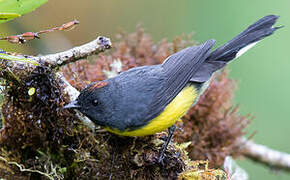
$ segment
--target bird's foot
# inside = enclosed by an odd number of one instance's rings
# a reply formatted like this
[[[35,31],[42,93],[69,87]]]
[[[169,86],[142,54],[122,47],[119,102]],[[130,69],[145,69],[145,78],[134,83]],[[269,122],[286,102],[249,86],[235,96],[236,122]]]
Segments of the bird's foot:
[[[159,155],[158,163],[159,163],[163,164],[164,156],[165,150],[166,152],[167,147],[171,140],[174,132],[175,132],[176,128],[176,125],[172,125],[169,129],[168,127],[168,138],[167,136],[166,140],[163,145]]]

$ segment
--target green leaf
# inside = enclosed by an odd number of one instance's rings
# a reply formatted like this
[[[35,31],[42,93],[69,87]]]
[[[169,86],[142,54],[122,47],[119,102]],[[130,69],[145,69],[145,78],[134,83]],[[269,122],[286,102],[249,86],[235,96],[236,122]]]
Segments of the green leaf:
[[[30,63],[36,66],[40,65],[38,62],[33,59],[29,58],[22,57],[12,56],[14,55],[9,55],[2,53],[0,53],[0,59],[3,59],[11,61],[21,61],[25,62]]]
[[[0,13],[0,21],[3,20],[8,20],[9,21],[10,20],[18,17],[22,15],[14,13]]]
[[[46,0],[0,0],[0,23],[2,23],[20,16],[26,13],[30,12],[34,10],[38,7],[42,5],[48,1]]]

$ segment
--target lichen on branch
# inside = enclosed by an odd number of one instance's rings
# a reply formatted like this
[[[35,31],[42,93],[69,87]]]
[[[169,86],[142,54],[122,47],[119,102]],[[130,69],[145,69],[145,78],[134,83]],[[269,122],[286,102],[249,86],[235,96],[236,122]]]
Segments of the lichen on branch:
[[[53,68],[63,66],[63,65],[83,59],[91,55],[98,54],[102,52],[107,49],[111,49],[111,43],[110,39],[102,36],[101,36],[96,39],[95,40],[78,47],[73,47],[75,48],[66,51],[54,54],[43,56],[37,58],[37,61],[45,65],[49,66]]]

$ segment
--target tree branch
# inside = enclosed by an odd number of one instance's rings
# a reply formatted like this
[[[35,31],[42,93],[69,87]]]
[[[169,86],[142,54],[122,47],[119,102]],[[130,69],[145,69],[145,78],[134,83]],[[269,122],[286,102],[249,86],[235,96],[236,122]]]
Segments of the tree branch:
[[[53,68],[59,67],[64,65],[87,57],[91,55],[100,53],[107,49],[110,49],[112,44],[111,43],[110,39],[102,36],[99,36],[98,38],[90,42],[80,46],[72,48],[72,49],[62,52],[38,57],[37,61]]]
[[[61,80],[62,85],[64,89],[64,91],[69,97],[71,101],[75,100],[78,96],[80,94],[79,91],[69,84],[61,73],[56,73],[57,77]],[[77,111],[76,110],[76,114],[81,121],[86,125],[93,131],[95,130],[95,126],[93,122],[88,118],[86,116],[82,115]]]
[[[272,168],[283,169],[289,171],[290,171],[290,154],[271,149],[263,145],[257,144],[252,141],[250,141],[245,138],[241,138],[240,141],[242,149],[243,155],[248,158],[255,161],[263,164]]]
[[[38,57],[30,56],[19,55],[15,56],[16,55],[10,55],[4,51],[5,52],[0,52],[0,77],[2,78],[11,80],[14,77],[25,77],[29,74],[36,68],[40,65],[45,66],[52,68],[56,68],[72,62],[74,62],[87,57],[94,54],[98,54],[106,50],[111,48],[111,43],[110,39],[105,37],[99,36],[98,38],[90,42],[63,52]]]

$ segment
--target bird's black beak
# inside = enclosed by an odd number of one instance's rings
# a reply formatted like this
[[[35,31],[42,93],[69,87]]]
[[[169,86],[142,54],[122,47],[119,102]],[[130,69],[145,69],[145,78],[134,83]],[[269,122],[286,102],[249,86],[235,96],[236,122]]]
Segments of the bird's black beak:
[[[72,102],[64,106],[63,109],[65,109],[76,108],[74,109],[80,108],[80,104],[79,106],[77,101],[72,101]]]

